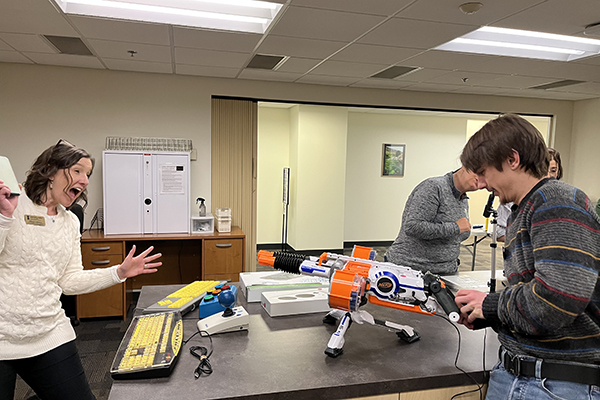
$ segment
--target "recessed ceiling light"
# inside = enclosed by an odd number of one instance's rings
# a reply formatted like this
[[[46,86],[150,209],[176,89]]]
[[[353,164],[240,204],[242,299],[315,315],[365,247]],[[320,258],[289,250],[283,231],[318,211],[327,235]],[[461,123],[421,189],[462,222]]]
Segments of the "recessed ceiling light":
[[[497,55],[563,61],[568,61],[600,54],[600,40],[540,32],[491,27],[483,27],[437,47],[438,50]]]
[[[264,33],[282,7],[282,4],[272,3],[266,1],[248,0],[132,0],[53,0],[65,13],[70,14],[129,20],[203,28]]]

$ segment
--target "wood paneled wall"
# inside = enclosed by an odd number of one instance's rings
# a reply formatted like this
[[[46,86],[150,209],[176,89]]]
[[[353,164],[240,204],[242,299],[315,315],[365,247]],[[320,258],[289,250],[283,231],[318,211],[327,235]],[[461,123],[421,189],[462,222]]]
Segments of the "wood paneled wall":
[[[258,105],[256,101],[212,98],[212,135],[211,196],[212,213],[217,208],[226,207],[230,208],[232,213],[232,224],[240,227],[246,235],[245,266],[245,271],[256,271],[256,174]]]

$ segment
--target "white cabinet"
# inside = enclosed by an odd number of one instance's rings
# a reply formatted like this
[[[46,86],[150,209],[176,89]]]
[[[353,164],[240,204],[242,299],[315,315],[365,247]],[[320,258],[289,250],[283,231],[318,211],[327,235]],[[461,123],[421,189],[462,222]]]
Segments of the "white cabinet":
[[[103,151],[103,191],[104,213],[104,230],[106,234],[180,233],[190,233],[190,153],[126,151]]]

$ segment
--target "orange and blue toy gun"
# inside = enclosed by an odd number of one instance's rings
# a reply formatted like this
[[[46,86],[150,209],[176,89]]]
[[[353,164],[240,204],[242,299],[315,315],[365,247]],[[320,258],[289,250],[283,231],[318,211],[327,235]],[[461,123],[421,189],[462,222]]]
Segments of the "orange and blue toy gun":
[[[421,337],[412,327],[376,319],[368,311],[358,309],[368,302],[377,305],[416,313],[434,315],[439,304],[452,322],[458,321],[460,313],[453,296],[439,276],[386,262],[375,261],[376,252],[368,247],[355,246],[351,256],[347,256],[331,253],[323,253],[319,258],[288,252],[271,252],[263,250],[258,252],[258,260],[260,265],[273,267],[279,270],[292,273],[324,277],[329,279],[329,305],[332,309],[322,321],[332,324],[339,320],[338,330],[332,335],[325,352],[329,357],[336,357],[343,353],[344,335],[352,322],[383,326],[396,333],[398,337],[410,344]]]

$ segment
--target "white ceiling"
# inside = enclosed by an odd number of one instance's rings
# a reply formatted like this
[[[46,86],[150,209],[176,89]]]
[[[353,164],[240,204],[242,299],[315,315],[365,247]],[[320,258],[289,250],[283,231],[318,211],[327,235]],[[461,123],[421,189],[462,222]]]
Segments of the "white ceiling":
[[[569,62],[561,62],[444,52],[432,48],[485,25],[581,36],[586,25],[600,22],[600,0],[478,0],[484,4],[478,13],[469,16],[459,11],[459,5],[468,0],[270,0],[284,4],[282,14],[264,35],[193,29],[176,26],[117,21],[65,15],[48,0],[0,0],[0,62],[49,65],[172,74],[305,83],[340,86],[529,97],[568,100],[576,100],[600,97],[600,56]],[[41,35],[80,37],[95,56],[79,56],[60,54]],[[256,53],[291,56],[277,71],[244,68]],[[392,80],[368,77],[393,65],[421,67],[417,72]],[[528,88],[565,79],[580,80],[586,82],[550,90],[537,90]],[[130,50],[137,52],[132,58]]]

